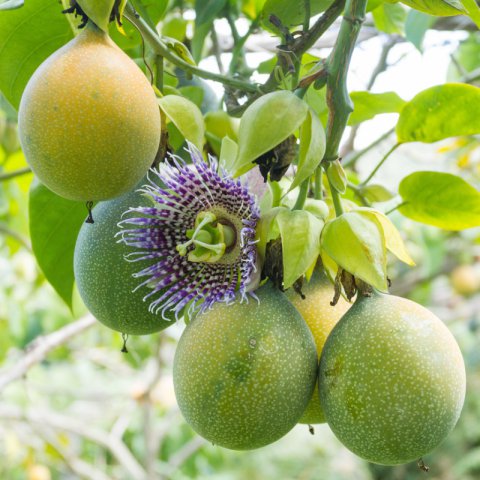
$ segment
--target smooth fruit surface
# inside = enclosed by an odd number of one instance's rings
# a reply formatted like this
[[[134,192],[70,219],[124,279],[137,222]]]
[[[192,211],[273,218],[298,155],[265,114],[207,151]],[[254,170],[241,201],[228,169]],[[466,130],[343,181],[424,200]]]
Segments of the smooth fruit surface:
[[[151,200],[134,191],[113,200],[99,203],[92,211],[95,224],[84,223],[77,239],[74,255],[74,272],[79,292],[86,306],[99,321],[108,327],[126,334],[141,335],[160,331],[173,324],[173,321],[165,321],[161,316],[148,312],[148,303],[143,301],[144,292],[132,292],[141,281],[131,276],[142,269],[142,262],[127,262],[123,256],[131,252],[129,247],[119,242],[115,235],[119,229],[117,225],[122,215],[129,207],[146,206],[151,204]]]
[[[260,303],[251,298],[248,304],[237,302],[229,306],[219,303],[215,304],[212,309],[194,319],[187,327],[180,340],[175,354],[173,376],[177,402],[187,422],[202,436],[217,445],[238,450],[258,448],[274,442],[292,429],[304,411],[311,396],[316,381],[317,359],[314,341],[311,333],[300,315],[283,294],[268,283],[256,291]]]
[[[335,325],[351,306],[342,296],[334,307],[330,303],[334,294],[333,287],[323,271],[317,269],[312,276],[311,280],[302,287],[302,292],[305,297],[304,299],[292,289],[286,290],[287,297],[299,312],[312,332],[316,346],[318,357],[319,359],[324,345],[329,334]],[[310,424],[322,423],[326,421],[320,402],[318,388],[315,388],[311,399],[299,423]]]
[[[19,107],[19,132],[21,144],[27,160],[34,172],[45,185],[57,194],[72,200],[103,200],[113,198],[129,191],[141,180],[154,160],[158,148],[160,136],[160,121],[159,108],[152,88],[139,68],[106,34],[89,24],[78,36],[49,57],[36,71],[27,84]]]
[[[375,463],[393,465],[417,460],[440,444],[456,424],[462,408],[465,394],[465,367],[459,347],[447,327],[430,311],[412,301],[389,295],[375,294],[370,298],[360,297],[334,328],[327,340],[321,357],[319,377],[320,397],[327,420],[332,430],[344,445],[359,456]]]

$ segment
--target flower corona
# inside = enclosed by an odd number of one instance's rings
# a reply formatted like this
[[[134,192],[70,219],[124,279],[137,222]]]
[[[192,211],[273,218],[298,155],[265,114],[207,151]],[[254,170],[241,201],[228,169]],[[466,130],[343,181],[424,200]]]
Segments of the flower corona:
[[[238,291],[243,301],[248,291],[256,287],[257,258],[255,230],[260,214],[254,196],[240,180],[234,179],[210,156],[206,162],[195,147],[189,143],[187,150],[193,162],[187,163],[177,156],[172,155],[156,169],[150,170],[149,183],[140,190],[153,200],[152,207],[133,207],[126,211],[120,224],[120,241],[136,250],[126,255],[126,261],[137,262],[144,261],[149,264],[133,275],[143,281],[136,287],[150,289],[143,299],[150,301],[149,311],[157,313],[175,312],[177,319],[184,311],[189,315],[198,311],[203,312],[217,302],[232,303]]]

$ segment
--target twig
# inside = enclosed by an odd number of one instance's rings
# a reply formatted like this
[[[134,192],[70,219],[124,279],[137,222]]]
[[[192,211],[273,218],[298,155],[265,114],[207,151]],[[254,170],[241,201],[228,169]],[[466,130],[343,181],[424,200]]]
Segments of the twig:
[[[214,23],[212,26],[211,35],[213,46],[214,58],[215,56],[216,61],[220,74],[224,75],[226,73],[225,72],[221,56],[222,53],[218,37],[215,27]]]
[[[174,455],[172,455],[169,461],[170,473],[172,474],[192,455],[200,448],[208,443],[206,440],[201,437],[196,435],[194,438],[187,443]]]
[[[0,182],[10,180],[19,176],[25,175],[26,174],[31,173],[31,169],[28,167],[17,170],[1,174],[0,175]]]
[[[331,26],[341,13],[345,4],[345,0],[335,0],[332,4],[315,23],[312,28],[296,40],[289,52],[292,57],[300,58],[328,29]],[[278,88],[280,81],[275,73],[277,67],[282,67],[282,62],[281,55],[277,55],[277,63],[264,85],[259,87],[259,92],[255,95],[251,96],[245,103],[237,107],[229,109],[229,114],[233,116],[240,116],[247,107],[263,94],[271,92]]]
[[[121,440],[96,427],[92,427],[87,419],[82,419],[72,418],[66,415],[40,409],[39,408],[23,410],[19,407],[8,405],[0,405],[0,418],[7,420],[20,421],[26,421],[33,424],[48,425],[57,430],[66,431],[84,438],[109,450],[116,459],[120,465],[122,465],[128,473],[130,477],[136,480],[146,480],[146,473],[142,467],[137,461],[131,452]]]
[[[64,344],[77,335],[82,332],[93,326],[96,321],[93,316],[88,315],[54,332],[47,335],[38,337],[27,346],[25,355],[11,367],[0,370],[0,393],[7,385],[24,376],[30,368],[45,359],[49,352],[59,346]]]
[[[31,251],[31,246],[28,239],[3,223],[0,223],[0,235],[4,235],[9,236],[15,240],[28,250]]]
[[[360,158],[378,145],[390,136],[395,131],[395,127],[393,127],[378,138],[370,144],[361,150],[346,159],[342,162],[344,167],[354,166],[358,160]]]
[[[229,77],[202,69],[187,62],[172,52],[153,29],[148,24],[143,18],[137,17],[131,5],[127,4],[124,15],[131,23],[135,25],[149,44],[154,52],[185,71],[203,78],[218,82],[244,91],[253,93],[258,92],[258,86],[238,79]]]
[[[96,468],[75,455],[71,451],[64,448],[58,440],[58,436],[50,431],[44,431],[43,426],[38,425],[35,429],[40,437],[42,437],[63,459],[68,468],[75,474],[81,478],[92,480],[108,480],[111,478],[102,471]]]
[[[402,144],[398,143],[397,143],[391,147],[372,171],[362,183],[361,186],[368,184],[368,183],[374,176],[381,167],[394,151]]]

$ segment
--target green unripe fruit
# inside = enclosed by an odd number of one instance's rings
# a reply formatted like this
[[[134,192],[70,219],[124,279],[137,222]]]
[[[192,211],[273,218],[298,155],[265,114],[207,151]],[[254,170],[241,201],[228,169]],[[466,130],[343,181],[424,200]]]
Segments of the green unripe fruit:
[[[321,269],[317,269],[312,276],[311,280],[302,287],[303,298],[291,288],[287,292],[287,297],[297,309],[309,327],[313,335],[317,349],[318,359],[320,357],[323,347],[330,332],[346,311],[350,308],[351,304],[341,297],[335,307],[330,304],[334,294],[333,286]],[[324,423],[326,420],[320,402],[319,393],[318,388],[315,388],[307,408],[298,423],[311,424]]]
[[[188,325],[179,342],[174,359],[173,379],[177,401],[186,421],[202,436],[217,445],[236,450],[255,449],[269,444],[280,438],[292,429],[302,415],[312,394],[316,379],[317,357],[312,334],[299,314],[283,294],[268,283],[256,291],[260,303],[252,299],[247,303],[237,302],[231,305],[220,303],[196,318]]]
[[[375,294],[370,298],[360,297],[333,329],[325,344],[320,363],[319,384],[321,402],[330,427],[344,445],[359,456],[375,463],[393,465],[417,460],[440,444],[456,424],[462,408],[465,392],[465,369],[462,355],[454,338],[445,325],[428,310],[411,301],[390,295]]]
[[[21,144],[27,160],[34,172],[45,185],[57,194],[69,199],[86,201],[104,200],[116,197],[131,190],[142,178],[153,163],[159,144],[161,130],[159,108],[152,88],[139,68],[105,33],[90,23],[79,35],[53,54],[41,64],[29,81],[22,96],[19,111],[19,131]]]
[[[134,191],[113,200],[99,203],[92,211],[95,224],[83,223],[76,244],[74,255],[74,272],[79,292],[86,306],[99,321],[108,327],[126,334],[141,335],[153,333],[164,329],[173,324],[173,321],[165,321],[162,316],[148,312],[148,303],[143,301],[144,291],[133,291],[139,283],[138,279],[133,278],[132,274],[141,270],[142,262],[129,262],[123,257],[133,250],[114,237],[119,230],[118,224],[123,213],[131,207],[152,206],[152,201],[138,192]]]

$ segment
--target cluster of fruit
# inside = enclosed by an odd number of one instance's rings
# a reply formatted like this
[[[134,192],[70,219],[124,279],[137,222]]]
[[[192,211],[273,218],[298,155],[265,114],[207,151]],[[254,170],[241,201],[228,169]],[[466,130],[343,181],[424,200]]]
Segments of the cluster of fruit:
[[[416,460],[438,445],[455,425],[461,411],[465,392],[465,372],[462,357],[454,338],[439,319],[419,305],[404,299],[373,292],[371,296],[360,296],[352,307],[344,301],[330,307],[331,287],[320,269],[304,289],[305,299],[295,293],[284,294],[268,283],[254,291],[259,300],[216,303],[189,323],[180,340],[174,362],[174,383],[180,410],[195,430],[213,443],[232,449],[251,449],[266,445],[285,435],[296,423],[328,423],[340,440],[356,454],[374,463],[395,464]],[[115,237],[122,214],[130,207],[151,207],[151,201],[134,189],[155,159],[160,137],[159,109],[152,89],[136,65],[101,31],[89,23],[83,32],[47,60],[31,78],[20,104],[19,121],[21,144],[32,169],[47,186],[64,197],[81,201],[111,200],[99,203],[94,210],[95,225],[85,224],[80,231],[75,252],[75,275],[84,303],[99,320],[113,329],[130,334],[147,334],[164,329],[173,323],[148,310],[134,275],[138,273],[134,262],[124,261],[129,247]],[[198,252],[210,259],[224,255],[204,240],[197,242]],[[195,244],[197,232],[207,237],[219,233],[214,229],[202,229],[206,219],[200,216],[199,230],[190,234],[188,244]],[[241,239],[238,231],[232,236],[233,248]],[[226,230],[235,228],[234,219],[224,225]],[[200,262],[198,255],[181,261]]]

